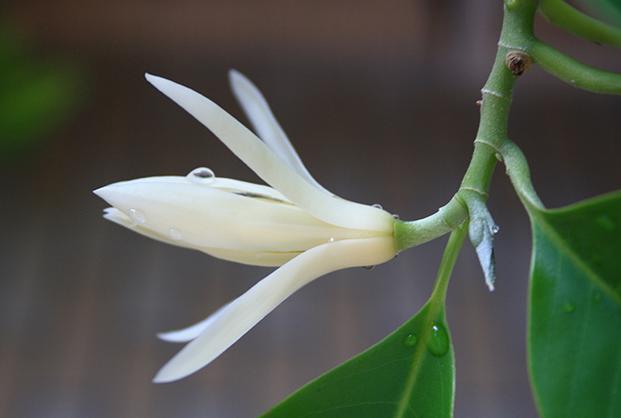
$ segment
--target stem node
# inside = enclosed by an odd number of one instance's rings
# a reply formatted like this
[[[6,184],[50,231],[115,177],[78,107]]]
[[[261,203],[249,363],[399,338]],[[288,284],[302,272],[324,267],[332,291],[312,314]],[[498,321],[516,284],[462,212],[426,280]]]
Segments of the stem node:
[[[521,76],[524,72],[528,70],[532,63],[532,58],[526,53],[522,51],[516,50],[508,52],[505,58],[505,64],[512,74],[516,76]]]

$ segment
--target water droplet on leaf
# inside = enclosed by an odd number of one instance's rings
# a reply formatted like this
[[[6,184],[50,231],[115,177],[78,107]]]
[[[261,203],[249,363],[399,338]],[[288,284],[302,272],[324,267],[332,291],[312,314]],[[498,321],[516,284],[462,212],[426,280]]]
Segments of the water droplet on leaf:
[[[146,223],[146,218],[144,214],[140,211],[136,209],[130,207],[129,212],[129,216],[134,223],[138,224],[142,224]]]
[[[576,309],[576,308],[575,304],[568,302],[563,305],[563,311],[567,313],[573,313]]]
[[[206,167],[200,167],[191,171],[187,176],[192,182],[203,184],[208,184],[212,182],[215,178],[215,173],[210,169]]]
[[[430,352],[435,356],[440,357],[444,355],[448,352],[449,348],[449,339],[448,334],[443,324],[439,322],[434,322],[431,328],[431,334],[427,342],[427,346]]]
[[[404,344],[409,347],[411,347],[415,346],[417,341],[417,337],[416,334],[412,333],[410,334],[408,334],[404,340]]]

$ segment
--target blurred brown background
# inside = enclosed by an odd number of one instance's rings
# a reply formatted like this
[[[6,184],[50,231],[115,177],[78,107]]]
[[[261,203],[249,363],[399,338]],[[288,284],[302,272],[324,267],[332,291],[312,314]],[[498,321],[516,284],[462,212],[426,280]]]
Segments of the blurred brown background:
[[[232,264],[151,241],[104,221],[100,215],[105,204],[90,193],[95,188],[118,180],[161,174],[184,174],[204,164],[221,176],[256,181],[254,175],[206,130],[143,81],[145,70],[196,88],[241,118],[227,86],[226,70],[233,67],[245,73],[260,86],[312,173],[330,189],[352,200],[377,203],[407,219],[425,216],[444,204],[455,191],[469,159],[478,120],[477,99],[493,57],[500,24],[501,1],[375,0],[342,1],[230,0],[129,1],[24,0],[5,3],[3,18],[29,38],[41,60],[51,56],[70,62],[81,74],[80,100],[67,120],[35,147],[3,161],[0,170],[2,232],[0,258],[0,417],[254,417],[308,380],[368,347],[415,313],[429,295],[443,242],[434,242],[412,250],[375,270],[354,269],[331,274],[297,293],[208,368],[178,383],[152,385],[152,375],[180,348],[154,339],[156,332],[192,324],[251,286],[270,270]],[[490,207],[502,230],[497,239],[498,282],[496,292],[488,293],[472,250],[465,247],[449,290],[448,311],[457,357],[456,417],[467,418],[526,418],[536,416],[528,385],[524,343],[530,243],[529,223],[500,166],[492,187]],[[621,100],[571,89],[535,68],[518,83],[510,132],[530,160],[537,189],[548,206],[558,206],[621,186],[619,119]],[[594,64],[621,71],[620,52],[570,38],[540,20],[537,33],[558,46]]]

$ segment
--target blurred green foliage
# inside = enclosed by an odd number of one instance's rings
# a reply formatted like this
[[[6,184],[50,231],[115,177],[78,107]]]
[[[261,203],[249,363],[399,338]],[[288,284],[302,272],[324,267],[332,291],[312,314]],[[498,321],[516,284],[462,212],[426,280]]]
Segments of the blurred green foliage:
[[[599,18],[612,24],[621,25],[621,0],[580,0],[577,2],[584,5],[588,10],[593,12],[595,17]]]
[[[78,80],[76,70],[62,63],[48,60],[33,53],[22,38],[7,24],[0,21],[0,159],[5,159],[30,149],[42,140],[68,116],[76,101]]]

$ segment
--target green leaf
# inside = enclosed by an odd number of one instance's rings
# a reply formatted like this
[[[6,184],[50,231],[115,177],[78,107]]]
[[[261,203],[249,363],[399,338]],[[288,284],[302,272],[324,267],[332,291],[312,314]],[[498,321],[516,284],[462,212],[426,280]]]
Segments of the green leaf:
[[[269,418],[286,417],[304,418],[355,417],[359,418],[422,417],[443,418],[452,416],[454,389],[454,354],[442,310],[433,316],[433,304],[427,303],[419,313],[378,344],[303,387],[264,416]]]
[[[621,193],[617,192],[556,210],[546,210],[529,207],[533,227],[534,245],[530,289],[528,355],[532,385],[542,418],[570,417],[575,418],[613,418],[621,416]]]
[[[267,418],[289,417],[338,418],[346,417],[369,418],[451,418],[453,413],[454,393],[454,353],[445,317],[444,300],[450,275],[468,228],[464,226],[452,232],[440,265],[436,286],[429,300],[417,314],[376,345],[306,385],[263,416]]]

